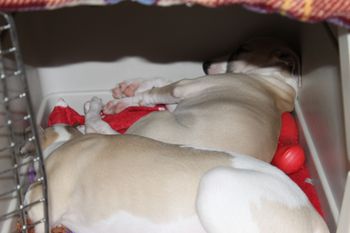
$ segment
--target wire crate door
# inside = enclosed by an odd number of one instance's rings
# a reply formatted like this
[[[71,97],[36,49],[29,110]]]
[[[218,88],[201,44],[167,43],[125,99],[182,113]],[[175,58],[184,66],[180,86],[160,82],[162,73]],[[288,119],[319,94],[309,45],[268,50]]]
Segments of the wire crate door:
[[[46,176],[41,152],[32,108],[28,88],[24,67],[18,45],[14,22],[11,16],[0,12],[0,233],[7,233],[18,232],[23,233],[30,232],[34,232],[34,227],[39,224],[43,224],[44,229],[49,233],[48,220],[48,214]],[[37,205],[42,205],[42,219],[36,222],[32,222],[27,218],[26,214],[29,209]],[[42,196],[29,204],[25,197],[29,188],[39,185],[41,186]]]

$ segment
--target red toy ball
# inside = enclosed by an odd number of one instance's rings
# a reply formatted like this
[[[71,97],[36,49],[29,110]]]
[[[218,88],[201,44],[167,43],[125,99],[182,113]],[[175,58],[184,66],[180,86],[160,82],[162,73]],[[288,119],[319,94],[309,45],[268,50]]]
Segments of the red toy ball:
[[[288,112],[282,114],[282,122],[280,135],[277,149],[274,157],[271,163],[283,171],[287,174],[293,173],[299,170],[303,165],[305,161],[305,156],[303,148],[298,144],[299,136],[297,124],[292,114]]]
[[[302,147],[298,145],[292,145],[294,146],[290,146],[282,147],[277,150],[275,155],[272,161],[272,164],[276,166],[287,174],[290,174],[295,172],[299,170],[303,165],[305,161],[305,156],[304,151]]]

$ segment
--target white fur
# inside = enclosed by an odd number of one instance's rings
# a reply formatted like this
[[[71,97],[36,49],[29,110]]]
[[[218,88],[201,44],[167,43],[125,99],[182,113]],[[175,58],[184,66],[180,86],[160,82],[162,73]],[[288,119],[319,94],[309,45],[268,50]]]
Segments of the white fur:
[[[250,183],[243,183],[248,180],[244,180],[245,176],[238,171],[228,168],[217,168],[207,173],[202,179],[199,190],[197,200],[197,211],[201,219],[202,224],[208,232],[237,232],[241,233],[248,232],[259,232],[258,228],[255,224],[251,215],[249,205],[251,201],[259,197],[259,193],[251,193],[257,190],[249,190]],[[249,192],[245,193],[248,188]]]
[[[252,195],[248,198],[256,203],[262,198],[267,200],[276,201],[286,205],[291,208],[303,206],[308,204],[308,200],[304,193],[286,174],[276,167],[270,164],[254,158],[250,156],[222,150],[217,150],[201,147],[195,147],[186,145],[182,145],[181,148],[191,148],[200,150],[221,152],[226,153],[232,156],[232,168],[228,169],[229,170],[242,173],[248,176],[243,176],[248,182],[248,184],[253,184],[257,183],[265,187],[248,193]],[[276,196],[272,196],[266,190],[274,190]],[[223,186],[230,186],[231,180],[228,179]],[[292,196],[286,195],[286,191],[294,193]],[[222,170],[225,172],[228,170],[224,169]],[[286,186],[285,188],[281,188],[281,186]],[[239,182],[235,184],[239,185]]]
[[[100,113],[102,109],[103,105],[102,103],[102,99],[96,97],[92,97],[91,101],[86,102],[84,106],[85,116],[85,133],[98,133],[111,135],[118,134],[109,124],[101,119],[101,117]]]
[[[295,209],[308,208],[312,208],[305,195],[296,184],[276,168],[263,162],[257,160],[255,161],[250,158],[238,157],[233,159],[233,167],[222,167],[216,168],[206,173],[202,178],[199,189],[197,199],[197,212],[205,229],[210,233],[236,232],[243,233],[255,233],[260,232],[260,228],[259,224],[254,217],[254,208],[261,209],[267,201],[280,204],[286,208]],[[266,214],[274,218],[274,209],[266,209]],[[277,232],[274,228],[269,232]],[[286,223],[290,222],[286,219]]]
[[[256,201],[259,199],[269,200],[281,203],[291,208],[299,208],[297,207],[308,205],[309,203],[307,198],[303,192],[287,175],[277,168],[269,164],[248,156],[236,156],[233,160],[233,169],[240,171],[244,171],[244,174],[247,174],[247,172],[253,176],[248,175],[244,178],[247,182],[252,184],[256,184],[258,185],[253,187],[257,189],[252,192],[251,201]],[[258,186],[262,186],[259,189]]]
[[[44,159],[47,159],[51,153],[63,144],[72,138],[72,135],[63,127],[54,127],[54,131],[58,134],[58,138],[43,151],[43,155]]]
[[[56,104],[56,106],[63,107],[68,107],[68,105],[63,98],[62,98],[58,99],[58,100]]]
[[[164,79],[160,78],[153,78],[145,81],[141,79],[137,80],[137,81],[140,85],[138,89],[137,87],[136,93],[144,92],[144,91],[152,89],[154,87],[161,87],[166,85],[170,83],[170,82]]]
[[[124,211],[116,213],[107,219],[99,222],[89,224],[85,221],[80,222],[75,220],[81,218],[80,213],[71,213],[66,217],[62,220],[62,224],[66,226],[74,232],[79,233],[102,233],[106,232],[111,233],[117,233],[121,232],[126,233],[177,233],[181,232],[196,233],[207,233],[203,228],[197,216],[193,216],[185,219],[179,219],[175,222],[167,223],[156,223],[144,218],[136,216]],[[72,221],[73,218],[75,221]]]
[[[213,64],[208,68],[207,73],[210,74],[219,74],[226,73],[227,69],[227,60],[223,61],[217,62]]]
[[[266,201],[273,203],[279,203],[286,208],[299,209],[302,207],[313,208],[305,195],[299,187],[283,172],[270,164],[246,155],[241,155],[233,152],[219,151],[226,153],[232,156],[232,167],[218,167],[209,171],[202,177],[199,188],[196,204],[197,212],[204,227],[208,233],[236,232],[245,233],[260,232],[258,223],[253,219],[254,215],[252,212],[253,207],[261,208]],[[184,148],[190,148],[209,151],[217,151],[212,149],[187,146],[180,146]],[[273,216],[272,210],[267,210],[266,214]]]

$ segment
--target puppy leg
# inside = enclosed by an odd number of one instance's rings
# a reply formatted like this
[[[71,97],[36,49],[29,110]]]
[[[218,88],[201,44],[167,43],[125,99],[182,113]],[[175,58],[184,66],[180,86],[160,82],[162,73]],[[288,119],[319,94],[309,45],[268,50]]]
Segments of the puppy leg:
[[[138,80],[140,79],[129,81],[124,81],[118,84],[119,85],[112,90],[113,97],[117,100],[111,100],[104,106],[103,111],[106,114],[113,114],[118,113],[130,106],[138,106],[142,105],[139,100],[139,97],[131,98],[127,98],[132,96],[138,95],[151,89],[157,87],[161,87],[166,86],[170,82],[163,79],[155,78],[156,79],[144,80]],[[170,105],[166,107],[169,109],[173,109],[175,107]],[[147,106],[155,106],[150,104]]]
[[[245,190],[247,185],[243,179],[241,184],[238,183],[238,176],[236,179],[232,179],[233,174],[236,173],[233,169],[227,168],[217,168],[210,171],[202,177],[199,188],[196,204],[198,216],[204,228],[209,233],[242,232],[249,233],[259,233],[258,227],[253,220],[250,211],[250,207],[248,195],[253,195],[252,190]],[[248,191],[246,196],[242,195],[244,191]]]
[[[116,87],[112,89],[112,93],[113,97],[118,99],[118,98],[134,96],[135,94],[143,92],[151,89],[155,87],[160,87],[165,86],[170,83],[169,81],[159,78],[155,78],[153,79],[145,80],[137,79],[129,81],[124,81],[120,83]]]
[[[178,82],[162,87],[154,87],[148,90],[141,92],[135,92],[135,96],[124,97],[126,98],[112,100],[107,103],[104,107],[103,112],[107,114],[111,114],[118,113],[122,111],[126,108],[132,106],[153,106],[157,104],[167,104],[167,109],[171,111],[175,109],[177,104],[179,100],[173,96],[173,89],[177,86]]]
[[[45,231],[45,227],[44,223],[40,223],[41,220],[44,219],[44,210],[43,203],[39,201],[42,196],[41,187],[40,185],[36,184],[34,184],[29,187],[25,196],[24,202],[25,206],[29,206],[28,210],[27,211],[28,215],[28,219],[26,220],[30,220],[34,224],[34,229],[35,233],[44,233]],[[30,226],[29,230],[27,226],[28,232],[32,232],[34,230]],[[30,206],[30,203],[37,203],[35,204]]]
[[[208,233],[223,233],[230,232],[253,233],[278,233],[282,232],[287,233],[325,233],[329,232],[326,225],[310,204],[305,196],[292,181],[282,179],[274,174],[247,169],[228,168],[221,167],[212,170],[204,175],[200,183],[197,199],[197,212],[201,222]]]
[[[91,133],[112,134],[118,134],[116,131],[111,128],[109,124],[102,120],[101,117],[100,113],[103,107],[102,100],[96,97],[94,97],[84,105],[85,117],[85,133]]]
[[[199,78],[195,79],[186,79],[178,81],[162,87],[155,87],[143,92],[137,93],[133,96],[128,97],[120,99],[116,99],[109,102],[107,104],[103,109],[104,113],[111,114],[120,112],[126,108],[130,106],[149,106],[159,104],[166,104],[169,111],[173,111],[178,103],[185,98],[197,95],[200,92],[202,92],[209,87],[215,84],[215,79],[210,80],[206,78]]]

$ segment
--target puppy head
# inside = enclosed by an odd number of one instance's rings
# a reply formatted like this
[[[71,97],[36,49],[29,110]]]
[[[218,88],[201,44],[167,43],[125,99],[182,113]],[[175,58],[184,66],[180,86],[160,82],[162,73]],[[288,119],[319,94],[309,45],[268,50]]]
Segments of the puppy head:
[[[212,62],[208,62],[204,63],[203,68],[207,74],[228,73],[245,73],[243,74],[256,73],[268,75],[270,73],[279,73],[282,77],[286,78],[286,82],[296,89],[300,83],[300,63],[297,55],[281,41],[271,38],[257,38],[248,41],[240,46],[233,54],[226,59],[225,57]]]

